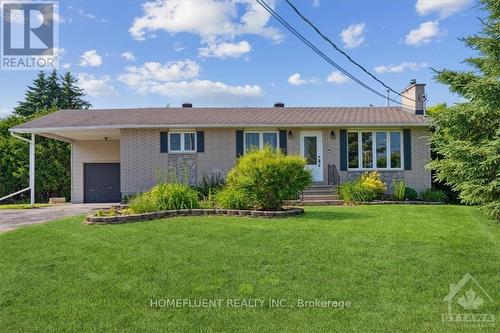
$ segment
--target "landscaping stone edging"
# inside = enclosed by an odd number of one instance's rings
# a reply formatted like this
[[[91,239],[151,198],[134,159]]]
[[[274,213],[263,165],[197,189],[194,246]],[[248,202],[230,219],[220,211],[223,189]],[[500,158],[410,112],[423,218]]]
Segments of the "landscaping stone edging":
[[[118,224],[136,222],[147,221],[178,216],[211,216],[215,215],[220,216],[234,216],[266,218],[281,218],[301,215],[305,212],[303,208],[290,208],[280,211],[267,211],[245,210],[210,209],[189,209],[164,211],[149,213],[125,215],[111,216],[100,216],[90,215],[85,218],[84,224],[94,225],[105,224]]]

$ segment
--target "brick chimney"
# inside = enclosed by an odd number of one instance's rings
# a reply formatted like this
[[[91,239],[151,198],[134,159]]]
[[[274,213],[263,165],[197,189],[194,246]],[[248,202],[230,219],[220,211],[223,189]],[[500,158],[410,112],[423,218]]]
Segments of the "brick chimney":
[[[425,84],[420,83],[416,83],[416,79],[412,79],[409,86],[401,93],[402,97],[402,101],[403,107],[408,111],[417,115],[425,115],[425,105],[426,99],[425,88]]]

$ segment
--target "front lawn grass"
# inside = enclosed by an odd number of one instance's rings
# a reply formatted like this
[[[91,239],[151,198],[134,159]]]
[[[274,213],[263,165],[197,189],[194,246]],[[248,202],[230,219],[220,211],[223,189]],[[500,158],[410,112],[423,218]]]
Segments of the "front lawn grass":
[[[0,331],[35,331],[206,332],[242,331],[247,332],[316,332],[335,331],[358,332],[453,332],[461,329],[442,327],[441,314],[448,311],[443,299],[448,293],[450,284],[458,282],[466,272],[471,273],[495,302],[484,301],[480,313],[494,313],[499,319],[500,281],[499,275],[500,243],[499,225],[487,218],[475,208],[456,206],[390,206],[330,207],[307,207],[305,216],[276,220],[229,217],[179,217],[148,222],[109,226],[82,226],[83,217],[75,217],[0,234]],[[150,307],[151,299],[201,299],[224,299],[222,307],[198,308]],[[250,299],[285,299],[287,307],[232,308],[225,306],[227,299]],[[342,300],[352,302],[351,308],[296,308],[298,299]]]
[[[0,210],[5,209],[31,209],[47,207],[52,206],[51,204],[33,204],[35,205],[27,204],[0,204]]]

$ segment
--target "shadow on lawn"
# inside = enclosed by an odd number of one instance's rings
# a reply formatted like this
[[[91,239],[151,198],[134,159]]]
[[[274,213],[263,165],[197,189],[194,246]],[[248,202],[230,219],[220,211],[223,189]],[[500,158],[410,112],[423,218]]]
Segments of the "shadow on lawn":
[[[321,220],[325,221],[326,220],[330,221],[349,220],[363,220],[371,217],[369,214],[356,212],[352,212],[344,211],[346,212],[332,211],[309,211],[307,209],[303,217],[313,220]]]

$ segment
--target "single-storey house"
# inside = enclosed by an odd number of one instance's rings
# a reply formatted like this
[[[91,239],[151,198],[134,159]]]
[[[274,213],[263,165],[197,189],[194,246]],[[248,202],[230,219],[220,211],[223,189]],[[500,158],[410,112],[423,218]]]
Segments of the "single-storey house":
[[[299,154],[305,158],[316,183],[335,185],[346,180],[355,179],[364,171],[378,170],[389,187],[394,179],[404,179],[407,185],[417,190],[422,190],[431,186],[431,173],[423,167],[430,161],[430,147],[428,141],[430,123],[424,112],[425,96],[425,84],[412,83],[402,94],[402,106],[386,107],[285,107],[281,102],[271,107],[195,107],[187,103],[179,108],[162,108],[63,110],[29,121],[11,129],[12,133],[29,133],[71,143],[71,164],[72,202],[119,202],[123,196],[145,191],[155,185],[166,172],[172,172],[184,177],[192,184],[197,184],[204,175],[219,174],[224,175],[235,165],[236,159],[250,149],[267,145],[281,149],[288,154]]]

